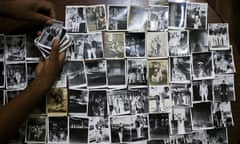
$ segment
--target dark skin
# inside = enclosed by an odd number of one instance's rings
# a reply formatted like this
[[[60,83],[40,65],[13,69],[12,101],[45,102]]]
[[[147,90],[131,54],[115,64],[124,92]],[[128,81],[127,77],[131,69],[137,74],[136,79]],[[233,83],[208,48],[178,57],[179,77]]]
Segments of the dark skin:
[[[3,144],[8,142],[11,138],[18,130],[37,104],[43,99],[51,88],[55,80],[61,69],[65,59],[65,52],[59,54],[59,39],[55,38],[52,45],[52,50],[50,55],[48,59],[41,58],[36,68],[36,77],[32,83],[22,92],[18,95],[1,109],[0,110],[0,143]],[[52,4],[45,0],[0,0],[0,15],[3,17],[0,20],[0,33],[11,32],[11,28],[7,28],[11,25],[15,25],[12,30],[15,31],[17,28],[24,27],[32,23],[51,24],[53,19],[55,15]],[[38,11],[39,9],[44,10],[49,13],[48,15],[44,15]]]

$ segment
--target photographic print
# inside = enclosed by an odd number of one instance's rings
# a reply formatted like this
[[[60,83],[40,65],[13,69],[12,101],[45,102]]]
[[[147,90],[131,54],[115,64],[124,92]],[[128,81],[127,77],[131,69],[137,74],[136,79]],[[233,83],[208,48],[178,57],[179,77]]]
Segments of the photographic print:
[[[170,71],[171,75],[170,73],[171,82],[174,83],[190,83],[191,77],[191,61],[190,57],[171,57],[170,60]]]
[[[192,54],[192,64],[193,76],[193,80],[211,79],[213,79],[215,75],[214,71],[213,60],[212,52],[208,52],[204,53],[196,53]]]
[[[0,109],[4,106],[5,102],[5,90],[0,89]]]
[[[144,58],[146,56],[145,39],[145,33],[126,33],[125,36],[125,49],[126,57],[129,58]]]
[[[194,53],[207,52],[209,51],[208,42],[208,31],[206,30],[191,30],[190,33],[189,40],[191,52]]]
[[[114,5],[108,5],[108,30],[119,31],[125,31],[127,30],[128,10],[128,6]]]
[[[67,50],[67,59],[70,60],[83,60],[83,52],[84,48],[85,40],[86,35],[84,34],[79,34],[69,33],[69,35],[72,39],[72,44]]]
[[[131,131],[131,135],[132,143],[147,143],[148,137],[148,129],[149,127],[148,114],[142,114],[140,115],[136,115],[132,116],[131,120],[132,122]]]
[[[104,32],[104,56],[107,60],[108,58],[111,59],[117,59],[124,58],[125,56],[125,33],[123,32]]]
[[[159,60],[149,60],[148,63],[148,71],[149,85],[168,85],[169,81],[169,77],[168,73],[169,75],[168,68],[169,67],[168,64],[169,64],[168,59],[161,59]]]
[[[68,113],[72,114],[87,115],[88,99],[88,90],[84,89],[69,89],[68,92],[69,101],[68,108]]]
[[[108,112],[107,103],[107,94],[106,90],[89,90],[89,94],[88,109],[88,116],[107,116]]]
[[[194,29],[207,29],[207,17],[208,3],[201,3],[189,2],[186,7],[187,11],[186,14],[187,12],[186,25],[187,25],[186,27]]]
[[[234,79],[234,75],[233,74],[230,74],[226,75],[216,75],[215,79],[213,81],[214,98],[214,101],[217,102],[225,102],[234,101],[236,100],[235,97]]]
[[[6,61],[24,61],[26,58],[26,35],[7,35],[9,36],[5,36],[6,43],[6,47],[5,56]]]
[[[209,23],[208,26],[208,33],[209,37],[208,35],[209,46],[210,50],[224,50],[229,49],[229,32],[228,23]]]
[[[186,140],[184,136],[185,135],[173,135],[175,136],[170,136],[169,142],[164,143],[166,144],[186,144]]]
[[[199,81],[194,81],[192,82],[193,92],[193,102],[200,102],[213,101],[213,80],[197,80]]]
[[[190,55],[189,40],[189,32],[187,30],[183,30],[175,31],[171,30],[173,31],[168,31],[168,38],[169,52],[169,56],[188,56]]]
[[[129,12],[128,23],[128,31],[137,32],[144,32],[146,30],[146,26],[148,17],[148,13],[147,12],[146,7],[136,6],[130,6]]]
[[[66,69],[67,67],[66,62],[63,66],[63,67],[60,73],[58,74],[56,79],[55,82],[52,87],[56,88],[67,87],[67,73]]]
[[[168,28],[168,18],[169,20],[168,15],[168,6],[150,6],[148,10],[148,14],[147,29],[149,31],[166,31]]]
[[[0,62],[4,61],[5,59],[5,49],[1,49],[0,47]]]
[[[191,137],[191,144],[194,143],[194,144],[197,143],[205,143],[203,144],[207,143],[207,135],[205,130],[197,130],[199,131],[195,131],[188,135]]]
[[[146,35],[147,39],[146,41],[147,45],[146,43],[147,48],[148,58],[155,58],[164,57],[168,57],[168,33],[166,32],[148,32]]]
[[[150,140],[146,143],[149,144],[166,144],[165,140],[166,141],[167,140],[161,139],[163,140]]]
[[[38,64],[38,61],[29,61],[25,64],[27,64],[27,80],[29,85],[33,80],[34,80],[36,76],[36,72],[35,71]]]
[[[190,107],[192,106],[192,88],[191,84],[171,84],[170,90],[171,92],[171,98],[173,106],[177,106]]]
[[[106,21],[106,14],[105,5],[90,5],[92,6],[87,6],[86,9],[86,14],[87,26],[87,30],[88,32],[95,31],[99,31],[106,30],[107,26]]]
[[[207,139],[208,143],[215,143],[228,144],[228,137],[227,128],[217,128],[219,129],[215,129],[207,130],[206,132],[207,136],[205,136],[209,139]]]
[[[164,4],[168,3],[168,0],[148,0],[148,5],[157,5]]]
[[[5,86],[5,62],[1,62],[0,60],[0,88],[4,88]]]
[[[66,11],[65,16],[65,24],[67,31],[67,32],[72,33],[70,32],[75,33],[82,33],[86,32],[86,24],[85,11],[85,7],[83,6],[66,6],[65,11]]]
[[[34,40],[36,36],[36,35],[35,33],[31,34],[28,33],[26,36],[26,60],[39,60],[39,58],[41,55],[40,51],[36,48],[36,46],[34,42]]]
[[[125,61],[126,60],[107,60],[107,72],[108,86],[111,87],[116,87],[125,86],[126,84],[126,80],[125,75],[126,75],[125,71],[126,73],[125,66],[126,68]]]
[[[183,1],[185,2],[170,1],[168,2],[169,8],[169,23],[168,27],[171,29],[181,29],[185,28],[186,24],[185,20],[186,18],[186,4],[185,0]]]
[[[5,49],[6,45],[5,42],[5,38],[4,34],[0,34],[0,61],[4,61],[5,55]]]
[[[20,94],[23,90],[18,90],[20,89],[16,90],[6,90],[5,103],[6,104],[10,102],[13,98]]]

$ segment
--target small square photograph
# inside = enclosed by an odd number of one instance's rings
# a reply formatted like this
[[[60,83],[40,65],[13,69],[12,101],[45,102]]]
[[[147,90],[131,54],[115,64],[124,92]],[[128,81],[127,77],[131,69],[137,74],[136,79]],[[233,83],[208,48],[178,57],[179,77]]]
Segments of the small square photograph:
[[[149,32],[146,34],[147,36],[146,44],[147,48],[148,58],[155,58],[164,57],[168,57],[168,33],[166,32]]]
[[[46,135],[47,137],[46,131],[47,127],[46,129],[46,116],[43,116],[38,115],[34,116],[31,116],[27,118],[26,125],[26,133],[25,142],[29,143],[33,142],[31,143],[45,143],[46,141]]]
[[[190,33],[189,40],[191,52],[194,53],[207,52],[209,51],[208,42],[208,31],[206,30],[191,30]]]
[[[173,83],[190,83],[191,77],[191,58],[189,57],[171,57],[170,60],[170,66],[171,64],[170,68],[171,72],[170,76],[172,84]]]
[[[76,88],[85,87],[87,84],[86,75],[84,66],[84,62],[82,61],[67,61],[66,66],[67,70],[66,74],[67,72],[68,86],[71,88]]]
[[[168,6],[169,4],[169,23],[168,27],[171,29],[181,29],[185,28],[186,24],[186,4],[185,0],[183,1],[185,2],[169,1]]]
[[[168,113],[160,113],[158,114],[149,114],[149,138],[150,140],[161,139],[168,139],[170,135],[170,120],[169,122],[170,114]]]
[[[235,71],[235,65],[233,55],[232,49],[230,50],[215,51],[213,52],[214,68],[215,74],[220,74],[235,73],[236,69]]]
[[[108,117],[90,117],[89,120],[89,127],[88,138],[88,142],[89,144],[104,143],[109,143],[110,141],[110,134],[109,121]]]
[[[108,5],[108,30],[113,31],[125,31],[127,30],[128,16],[128,6],[114,5]]]
[[[210,129],[214,128],[213,120],[212,109],[212,103],[210,102],[204,102],[202,103],[197,103],[193,104],[193,107],[191,108],[192,116],[192,129],[195,130],[199,130]]]
[[[168,18],[169,20],[168,15],[168,6],[162,6],[158,5],[160,6],[150,6],[148,10],[148,14],[147,29],[149,31],[166,31],[168,28]]]
[[[129,10],[128,25],[128,31],[137,32],[144,32],[146,30],[146,26],[148,18],[148,14],[146,8],[147,7],[137,6],[130,6]]]
[[[145,59],[128,59],[127,62],[127,75],[128,85],[147,85],[147,60]]]
[[[9,89],[24,89],[27,85],[27,72],[26,63],[10,63],[6,64],[6,88]]]
[[[107,26],[106,19],[106,12],[105,5],[90,5],[92,6],[87,6],[86,9],[86,14],[87,26],[87,30],[88,32],[95,31],[99,31],[106,30]]]
[[[207,130],[206,133],[207,140],[208,142],[206,143],[215,143],[228,144],[228,135],[227,128],[217,128],[219,129],[215,129]]]
[[[207,29],[207,23],[208,5],[207,3],[203,3],[189,2],[186,7],[187,11],[186,14],[187,12],[186,25],[188,26],[186,26],[187,28],[198,29]]]
[[[108,58],[111,59],[115,59],[124,58],[125,56],[125,33],[123,32],[104,32],[104,56],[107,60]]]
[[[102,33],[100,32],[96,32],[98,33],[89,33],[85,35],[84,46],[83,55],[84,53],[84,59],[87,60],[98,59],[103,58],[103,40]]]
[[[214,71],[213,60],[212,52],[208,52],[204,53],[196,53],[192,54],[192,64],[193,76],[193,80],[211,79],[213,79],[215,75]]]
[[[148,118],[148,114],[142,114],[140,115],[136,115],[132,116],[131,120],[132,122],[131,131],[132,143],[137,143],[135,144],[144,143],[146,144],[149,136],[148,135],[149,123]]]
[[[209,46],[210,50],[224,50],[229,49],[229,32],[228,23],[209,23],[208,26],[208,33],[209,37],[208,35]]]
[[[189,32],[187,30],[175,31],[171,30],[173,31],[168,31],[168,40],[169,52],[169,56],[188,56],[190,55],[189,40]]]
[[[27,64],[27,80],[29,85],[33,80],[34,80],[36,76],[36,72],[35,71],[38,64],[38,61],[28,61]]]
[[[168,64],[169,64],[168,59],[161,59],[159,60],[149,60],[148,63],[148,71],[149,85],[168,85],[169,81],[169,77],[168,73],[169,75],[168,68],[169,67]]]
[[[26,37],[26,60],[39,60],[39,58],[41,55],[41,54],[38,48],[36,48],[36,45],[34,43],[34,39],[36,38],[36,34],[34,33],[32,34],[27,34]]]
[[[65,27],[66,25],[67,32],[72,33],[82,33],[86,32],[86,24],[85,11],[85,7],[83,6],[66,6],[65,11],[66,12],[65,15]]]
[[[199,143],[203,143],[203,144],[207,143],[207,138],[208,140],[207,135],[205,130],[199,130],[197,131],[193,131],[190,135],[189,133],[189,137],[191,137],[191,144],[193,143],[193,144],[197,143],[195,144]]]
[[[66,115],[68,111],[68,92],[67,88],[52,88],[48,94],[47,93],[46,100],[46,113],[49,115]]]
[[[213,80],[197,80],[199,81],[194,81],[192,82],[193,92],[193,102],[196,103],[200,102],[213,101]]]
[[[68,117],[64,116],[58,116],[60,117],[54,116],[50,116],[52,117],[48,117],[48,143],[67,143],[68,139]]]
[[[12,99],[20,94],[23,90],[6,90],[5,100],[5,104],[8,104]]]
[[[89,90],[89,94],[88,109],[88,116],[107,116],[108,112],[107,103],[107,94],[106,90]]]
[[[24,61],[26,57],[26,35],[7,35],[9,36],[5,36],[6,43],[6,47],[5,56],[6,61]]]
[[[67,50],[66,58],[69,60],[83,60],[83,52],[84,48],[85,40],[86,35],[85,34],[81,34],[69,33],[69,35],[72,39],[72,44]]]
[[[85,61],[85,69],[87,76],[87,84],[88,84],[87,86],[92,88],[95,87],[105,87],[107,84],[106,67],[106,60],[99,60],[97,61]]]
[[[107,91],[108,103],[108,107],[109,115],[121,115],[130,114],[131,112],[131,101],[130,103],[131,98],[129,94],[128,95],[128,90],[124,89],[119,89],[115,90],[116,89]]]
[[[171,135],[180,135],[190,133],[192,130],[191,115],[190,108],[178,107],[174,107],[172,110],[172,112],[170,118],[171,126],[170,124],[171,130]]]
[[[5,86],[5,62],[1,62],[0,60],[0,88],[4,88]]]
[[[126,68],[125,61],[126,60],[107,60],[107,72],[108,86],[111,87],[116,87],[125,86],[126,84],[126,80],[125,75],[126,75],[125,71],[126,73],[125,66]]]
[[[69,142],[72,143],[88,143],[88,135],[89,119],[86,117],[71,115],[69,117]]]
[[[132,57],[138,58],[142,58],[146,57],[145,39],[145,33],[126,33],[125,36],[125,49],[126,57],[129,58],[134,58]]]
[[[0,90],[0,110],[5,104],[5,90],[1,89]]]
[[[166,112],[170,112],[172,104],[171,106],[170,91],[170,90],[169,86],[150,86],[149,89],[149,95],[148,99],[149,103],[149,113],[153,113]]]
[[[167,4],[168,2],[168,0],[148,0],[148,5],[156,5]]]
[[[226,75],[216,75],[216,76],[213,82],[214,97],[214,101],[217,102],[225,102],[234,101],[236,100],[235,95],[234,80],[234,76],[233,74],[230,74]]]
[[[87,115],[88,99],[88,90],[82,89],[69,89],[68,92],[69,101],[68,108],[68,113],[72,114]]]
[[[178,106],[191,107],[192,105],[192,88],[191,84],[172,84],[170,88],[171,94],[171,98],[173,106]]]

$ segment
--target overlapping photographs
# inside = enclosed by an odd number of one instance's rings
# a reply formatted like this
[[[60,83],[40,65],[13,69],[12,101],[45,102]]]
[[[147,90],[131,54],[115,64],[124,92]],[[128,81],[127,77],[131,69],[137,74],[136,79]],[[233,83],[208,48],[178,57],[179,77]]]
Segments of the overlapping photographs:
[[[169,23],[168,27],[171,29],[181,29],[185,28],[186,24],[185,20],[186,18],[186,4],[185,0],[181,1],[176,1],[172,0],[168,2],[169,8]]]
[[[108,5],[108,30],[111,31],[125,31],[127,30],[128,20],[128,6],[112,5]]]
[[[208,52],[209,51],[208,42],[208,31],[206,30],[192,30],[190,31],[189,42],[190,48],[192,53]]]
[[[147,11],[145,7],[137,6],[130,6],[129,12],[128,23],[128,31],[135,32],[144,32],[146,29],[146,24],[148,19],[148,15]]]
[[[145,33],[126,33],[125,36],[125,47],[126,57],[129,58],[142,58],[146,57],[145,39]]]
[[[68,94],[69,98],[68,109],[68,113],[73,114],[85,115],[85,116],[87,115],[88,101],[88,90],[84,89],[69,89]]]
[[[118,87],[125,86],[126,84],[126,76],[125,78],[126,73],[125,66],[126,68],[125,60],[107,60],[107,75],[108,87]]]

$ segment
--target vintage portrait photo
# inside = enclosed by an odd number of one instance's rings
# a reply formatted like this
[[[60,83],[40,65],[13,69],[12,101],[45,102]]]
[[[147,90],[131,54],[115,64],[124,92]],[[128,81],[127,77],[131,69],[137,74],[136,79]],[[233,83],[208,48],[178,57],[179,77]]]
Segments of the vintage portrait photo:
[[[208,31],[206,30],[192,30],[188,33],[190,33],[189,40],[190,49],[192,53],[208,52],[209,51],[208,42]]]
[[[106,90],[89,90],[89,94],[88,109],[88,116],[107,116],[108,112],[107,103],[107,94]]]
[[[107,76],[108,86],[111,87],[116,87],[125,86],[126,84],[126,67],[125,60],[107,60]]]
[[[85,11],[85,7],[83,6],[66,6],[65,11],[66,12],[65,15],[65,24],[67,31],[67,32],[72,33],[82,33],[86,32],[86,22],[85,15],[86,17]]]
[[[41,51],[40,53],[39,49],[37,49],[35,44],[34,41],[34,40],[36,36],[37,35],[33,33],[31,34],[27,34],[26,37],[26,60],[31,60],[29,61],[35,60],[39,60],[40,55],[41,57]]]
[[[106,30],[107,26],[106,19],[106,12],[105,5],[92,5],[90,6],[86,6],[86,14],[87,26],[87,30],[88,32],[95,31],[99,31]]]
[[[148,137],[149,139],[148,133],[149,125],[148,114],[138,114],[140,115],[136,115],[132,116],[131,120],[132,122],[131,131],[131,135],[132,143],[147,143]]]
[[[76,114],[87,115],[88,99],[88,90],[84,89],[69,89],[68,92],[69,101],[68,106],[68,113],[72,114]]]
[[[185,20],[186,18],[186,2],[169,1],[168,3],[169,7],[169,23],[168,27],[171,29],[180,29],[185,28],[186,24]]]
[[[108,5],[108,30],[113,31],[125,31],[127,30],[128,18],[128,6],[114,5]]]
[[[128,31],[135,32],[144,32],[146,29],[146,24],[148,19],[148,15],[147,11],[145,7],[137,6],[132,6],[134,5],[130,6],[129,10],[128,25]]]
[[[147,33],[146,34],[146,43],[148,58],[155,58],[164,57],[168,57],[168,33],[166,32],[149,32]]]
[[[199,81],[194,81],[192,82],[193,92],[193,103],[196,102],[196,103],[199,102],[213,101],[213,80],[197,80]]]
[[[168,6],[155,6],[157,5],[149,7],[148,12],[148,13],[147,30],[150,31],[166,31],[168,28],[168,18],[169,20],[168,15]]]
[[[1,62],[0,60],[0,88],[4,88],[5,86],[5,64],[4,63],[6,62]]]
[[[67,53],[66,56],[68,60],[83,60],[83,52],[84,48],[85,40],[86,35],[84,34],[80,34],[70,33],[69,35],[72,39],[72,45],[67,49]]]
[[[125,36],[125,49],[126,57],[129,58],[142,58],[146,57],[145,39],[145,33],[126,33]]]
[[[172,105],[174,106],[191,107],[192,107],[192,88],[191,84],[171,84],[170,88],[171,94]]]
[[[228,135],[227,128],[225,127],[221,127],[223,128],[219,128],[208,130],[206,131],[206,135],[208,136],[205,136],[209,139],[207,139],[208,143],[218,143],[227,144],[228,142]]]
[[[125,33],[123,32],[104,32],[104,39],[103,37],[104,43],[104,57],[107,59],[117,59],[124,58],[125,56]]]
[[[167,85],[169,82],[169,68],[168,70],[169,66],[169,62],[168,59],[162,59],[158,60],[149,60],[148,63],[148,73],[149,85]]]

